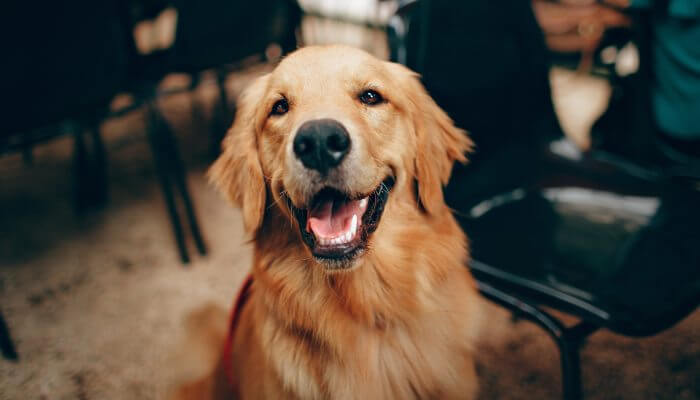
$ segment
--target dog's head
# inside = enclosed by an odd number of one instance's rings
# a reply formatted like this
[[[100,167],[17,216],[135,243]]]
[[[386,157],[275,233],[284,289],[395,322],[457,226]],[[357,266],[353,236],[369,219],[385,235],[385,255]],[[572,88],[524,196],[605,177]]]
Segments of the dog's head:
[[[396,202],[409,203],[416,213],[434,215],[448,211],[443,201],[442,186],[447,182],[454,161],[465,162],[464,153],[471,148],[471,141],[432,100],[420,83],[416,74],[400,65],[379,60],[360,50],[342,46],[306,47],[287,56],[273,72],[257,79],[240,98],[236,119],[223,144],[223,152],[210,171],[211,180],[243,211],[245,229],[254,236],[258,232],[270,207],[277,207],[298,226],[299,237],[317,261],[328,270],[348,269],[369,247],[384,211]]]

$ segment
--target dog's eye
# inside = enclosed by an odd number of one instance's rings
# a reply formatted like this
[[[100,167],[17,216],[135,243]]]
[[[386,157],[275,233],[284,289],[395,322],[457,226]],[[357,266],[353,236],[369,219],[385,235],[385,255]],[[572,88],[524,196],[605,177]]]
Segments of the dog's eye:
[[[274,104],[271,111],[271,115],[282,115],[288,112],[289,108],[289,105],[286,99],[281,99],[274,103]]]
[[[384,101],[382,97],[377,91],[373,90],[364,90],[359,96],[360,101],[365,104],[370,105],[375,105],[380,103]]]

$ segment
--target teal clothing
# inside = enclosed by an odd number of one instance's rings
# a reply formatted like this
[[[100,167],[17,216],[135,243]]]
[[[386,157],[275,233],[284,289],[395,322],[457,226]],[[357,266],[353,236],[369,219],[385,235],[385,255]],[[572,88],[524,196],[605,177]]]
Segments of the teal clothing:
[[[700,1],[696,0],[670,0],[668,7],[668,13],[669,17],[697,19],[700,15]],[[650,8],[655,0],[632,0],[630,4],[630,8]]]
[[[655,121],[661,131],[677,139],[686,140],[700,140],[700,0],[670,0],[666,11],[655,11],[652,17],[652,67],[653,81],[651,94]],[[631,8],[652,8],[652,0],[632,0]]]

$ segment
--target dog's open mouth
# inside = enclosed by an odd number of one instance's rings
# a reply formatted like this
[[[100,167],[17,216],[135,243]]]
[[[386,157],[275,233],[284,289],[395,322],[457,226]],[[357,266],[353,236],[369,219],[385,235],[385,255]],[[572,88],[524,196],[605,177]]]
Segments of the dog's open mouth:
[[[306,208],[297,208],[290,203],[290,207],[298,221],[303,240],[317,259],[340,262],[331,263],[338,268],[348,266],[341,261],[350,261],[366,249],[369,237],[376,229],[387,201],[389,193],[394,183],[393,178],[387,178],[372,192],[363,196],[351,197],[333,188],[327,187],[318,192]]]

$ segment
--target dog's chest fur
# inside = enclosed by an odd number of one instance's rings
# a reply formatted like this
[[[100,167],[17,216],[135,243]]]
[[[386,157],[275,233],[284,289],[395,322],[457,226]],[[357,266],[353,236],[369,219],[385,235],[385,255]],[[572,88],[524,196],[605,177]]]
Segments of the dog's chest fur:
[[[285,387],[301,399],[424,399],[471,398],[475,390],[475,382],[471,379],[470,350],[455,343],[445,343],[439,346],[427,338],[416,338],[400,330],[382,338],[370,334],[358,336],[358,347],[340,359],[325,359],[320,355],[309,361],[306,355],[294,351],[294,347],[300,345],[296,339],[288,337],[287,353],[277,352],[268,356]]]
[[[311,260],[299,257],[305,251],[286,234],[270,234],[255,241],[254,284],[250,300],[250,319],[246,321],[252,329],[266,373],[264,398],[332,399],[474,399],[477,386],[471,347],[475,341],[478,316],[477,296],[470,274],[464,266],[467,260],[466,240],[450,214],[445,212],[443,218],[424,219],[412,209],[404,215],[399,215],[398,208],[385,211],[387,221],[406,221],[401,224],[384,224],[375,232],[372,249],[362,256],[361,263],[351,271],[330,275]],[[241,342],[237,342],[242,354],[251,351]]]
[[[298,319],[299,323],[292,322],[298,309],[281,311],[292,318],[283,320],[269,314],[261,325],[261,341],[266,358],[287,393],[301,399],[429,399],[472,398],[476,390],[470,344],[474,335],[474,307],[463,277],[458,276],[438,291],[432,291],[433,295],[420,301],[424,308],[385,316],[378,314],[337,319],[338,312],[330,299],[318,299],[319,308],[300,311],[315,316],[313,320]],[[463,290],[463,296],[450,295],[453,290]],[[416,288],[415,296],[422,296],[420,288]],[[297,304],[292,307],[315,307]],[[388,310],[385,306],[374,310]]]

